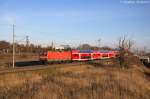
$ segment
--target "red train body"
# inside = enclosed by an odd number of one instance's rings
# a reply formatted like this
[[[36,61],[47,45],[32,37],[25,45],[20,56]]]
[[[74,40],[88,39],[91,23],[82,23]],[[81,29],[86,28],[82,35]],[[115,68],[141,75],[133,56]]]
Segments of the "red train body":
[[[82,50],[73,50],[71,51],[72,55],[71,59],[74,60],[81,61],[86,60],[90,60],[91,58],[91,52],[90,52],[86,50],[82,51],[84,50],[80,51]]]
[[[61,52],[57,51],[58,52],[51,51],[49,51],[45,53],[41,53],[39,57],[40,61],[64,61],[71,60],[71,54],[72,56],[71,51],[65,51]]]
[[[71,60],[71,52],[70,51],[58,52],[51,52],[49,51],[47,55],[47,60],[50,61],[57,61],[62,60],[63,61],[67,60]]]
[[[84,50],[73,50],[69,51],[61,51],[63,52],[57,51],[50,51],[43,53],[41,53],[39,57],[40,61],[82,61],[93,60],[100,59],[113,58],[117,57],[118,53],[117,51],[100,51]]]

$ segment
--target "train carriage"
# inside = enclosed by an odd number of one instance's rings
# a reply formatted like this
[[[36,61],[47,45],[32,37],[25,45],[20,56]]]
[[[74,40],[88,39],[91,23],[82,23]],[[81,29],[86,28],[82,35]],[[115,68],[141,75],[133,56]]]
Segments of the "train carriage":
[[[103,54],[98,51],[93,51],[91,54],[91,60],[100,59],[101,59],[102,55]]]
[[[109,55],[109,51],[107,50],[102,50],[98,51],[101,53],[101,59],[106,59],[110,58]]]
[[[105,59],[118,57],[116,56],[119,55],[118,51],[110,51],[106,50],[102,50],[100,51],[101,55],[101,59]]]
[[[72,53],[72,60],[79,61],[91,60],[91,55],[92,51],[90,50],[73,50]]]

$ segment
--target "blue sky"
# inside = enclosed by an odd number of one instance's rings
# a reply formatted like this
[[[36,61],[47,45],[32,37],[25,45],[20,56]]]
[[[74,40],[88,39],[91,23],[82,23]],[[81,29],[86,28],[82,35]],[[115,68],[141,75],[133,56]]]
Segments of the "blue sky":
[[[44,45],[51,44],[52,41],[59,44],[69,44],[75,46],[79,44],[86,43],[97,45],[97,40],[101,37],[101,45],[115,46],[118,38],[123,35],[126,34],[135,41],[135,47],[144,48],[145,45],[149,50],[150,48],[148,44],[150,39],[150,3],[135,3],[131,4],[121,2],[124,0],[0,0],[0,40],[5,40],[10,41],[12,40],[11,35],[12,27],[6,24],[15,23],[16,27],[15,26],[16,34],[16,39],[19,40],[23,38],[27,35],[30,37],[31,42],[37,43]]]

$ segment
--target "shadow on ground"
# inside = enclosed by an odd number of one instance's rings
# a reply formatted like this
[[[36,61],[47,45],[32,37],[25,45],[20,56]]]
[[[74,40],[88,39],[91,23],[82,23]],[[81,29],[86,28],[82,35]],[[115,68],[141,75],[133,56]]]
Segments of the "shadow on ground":
[[[15,66],[19,67],[32,66],[43,65],[43,63],[39,61],[18,61],[20,62],[16,62],[15,65]]]
[[[142,63],[148,68],[150,68],[150,63],[146,64]]]
[[[99,62],[99,63],[94,62],[90,61],[87,61],[86,63],[91,65],[95,67],[104,67],[104,65]]]

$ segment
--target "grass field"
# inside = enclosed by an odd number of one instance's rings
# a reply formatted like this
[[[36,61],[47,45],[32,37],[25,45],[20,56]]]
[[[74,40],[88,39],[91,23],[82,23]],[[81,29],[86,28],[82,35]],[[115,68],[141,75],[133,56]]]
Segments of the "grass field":
[[[12,66],[12,54],[0,54],[0,71],[2,69],[11,68]],[[23,61],[37,61],[39,57],[38,54],[32,54],[28,53],[30,54],[20,54],[22,55],[16,54],[15,56],[15,60],[16,62]]]
[[[97,62],[82,63],[75,66],[67,65],[48,68],[48,69],[32,71],[17,72],[13,73],[5,74],[0,75],[0,99],[150,99],[150,73],[149,69],[143,67],[127,69],[125,70],[120,69],[110,62],[103,63],[103,64],[97,61]]]

